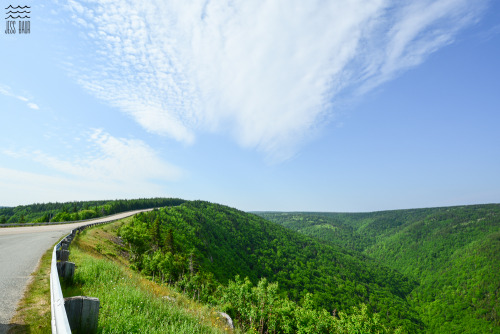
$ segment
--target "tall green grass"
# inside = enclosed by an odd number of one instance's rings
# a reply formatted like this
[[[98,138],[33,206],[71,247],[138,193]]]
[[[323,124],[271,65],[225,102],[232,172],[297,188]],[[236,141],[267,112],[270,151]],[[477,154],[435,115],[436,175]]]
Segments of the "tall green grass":
[[[183,301],[171,301],[146,288],[138,283],[139,278],[110,260],[97,258],[82,251],[77,247],[71,247],[71,259],[77,264],[73,284],[63,284],[63,292],[65,297],[77,295],[84,295],[99,298],[101,305],[98,326],[98,333],[204,333],[220,333],[224,331],[211,326],[209,316],[211,311],[207,308],[202,308],[196,312],[185,310],[179,304]]]

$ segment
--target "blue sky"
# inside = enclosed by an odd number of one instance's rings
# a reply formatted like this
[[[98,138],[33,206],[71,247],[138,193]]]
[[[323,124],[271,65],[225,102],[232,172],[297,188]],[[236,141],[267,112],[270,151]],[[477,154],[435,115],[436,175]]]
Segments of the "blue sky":
[[[56,0],[42,2],[26,1],[32,7],[30,34],[0,34],[0,205],[15,205],[39,202],[168,196],[212,201],[247,210],[318,211],[365,211],[500,202],[500,3],[492,0],[426,0],[405,2],[384,0],[278,1],[152,1]]]

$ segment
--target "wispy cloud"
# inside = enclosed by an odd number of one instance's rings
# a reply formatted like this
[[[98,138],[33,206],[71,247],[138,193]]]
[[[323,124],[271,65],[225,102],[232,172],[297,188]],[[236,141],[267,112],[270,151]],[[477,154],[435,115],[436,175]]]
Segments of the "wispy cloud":
[[[178,180],[182,175],[181,169],[162,160],[155,151],[142,141],[134,139],[116,138],[100,129],[94,129],[88,136],[88,147],[83,151],[78,152],[79,156],[63,159],[46,154],[40,151],[30,152],[34,160],[64,174],[88,180],[108,182],[122,182],[126,183],[141,182],[148,182],[156,180],[165,181],[171,181]]]
[[[164,196],[169,196],[161,185],[141,182],[129,182],[125,183],[117,182],[104,182],[73,178],[59,175],[55,176],[34,172],[28,172],[0,167],[0,187],[4,193],[9,195],[2,198],[2,205],[13,206],[38,202],[63,202],[75,200],[85,200],[106,199],[129,198]]]
[[[40,150],[35,151],[23,148],[19,148],[8,150],[3,148],[0,153],[15,160],[30,160],[48,168],[36,168],[41,171],[34,172],[22,171],[22,166],[17,170],[6,168],[0,168],[0,188],[11,197],[12,204],[27,203],[31,201],[39,201],[41,197],[46,201],[64,201],[78,199],[113,198],[163,196],[168,196],[168,183],[182,179],[185,174],[183,170],[163,160],[158,153],[142,141],[135,139],[117,138],[99,129],[95,129],[88,132],[80,141],[79,149],[74,151],[74,156],[56,156],[52,153],[48,154]]]
[[[27,159],[47,167],[44,171],[49,174],[26,172],[0,168],[0,186],[3,190],[12,189],[13,193],[21,194],[24,189],[30,189],[30,196],[16,198],[17,202],[24,202],[32,195],[36,198],[42,197],[46,200],[60,200],[97,198],[105,198],[148,196],[165,196],[165,183],[181,179],[184,173],[181,169],[163,160],[156,151],[140,140],[114,137],[100,129],[95,129],[88,132],[83,143],[78,150],[74,150],[73,155],[60,157],[53,154],[48,154],[40,150],[35,151],[21,148],[13,149],[2,149],[0,153],[16,160]],[[51,189],[50,194],[43,195],[43,190]],[[70,197],[63,198],[64,194]],[[82,141],[79,137],[76,141]],[[14,189],[17,183],[18,189]]]
[[[425,60],[428,55],[453,41],[458,31],[477,21],[488,0],[427,0],[411,1],[367,0],[305,1],[296,0],[254,1],[232,0],[210,1],[131,1],[105,0],[82,1],[68,0],[67,6],[76,24],[88,38],[87,53],[81,54],[81,64],[72,69],[81,85],[96,95],[129,114],[148,131],[168,136],[190,144],[198,131],[226,132],[231,134],[242,146],[255,148],[279,159],[285,159],[293,153],[297,145],[323,121],[334,113],[335,101],[345,94],[362,94]]]
[[[29,101],[31,100],[23,96],[19,95],[13,93],[10,87],[4,85],[0,85],[0,94],[1,94],[8,97],[12,97],[23,102],[26,102],[28,107],[35,110],[39,110],[39,106],[36,104],[32,102]]]
[[[29,108],[36,110],[39,110],[39,108],[37,104],[31,102],[27,104]]]

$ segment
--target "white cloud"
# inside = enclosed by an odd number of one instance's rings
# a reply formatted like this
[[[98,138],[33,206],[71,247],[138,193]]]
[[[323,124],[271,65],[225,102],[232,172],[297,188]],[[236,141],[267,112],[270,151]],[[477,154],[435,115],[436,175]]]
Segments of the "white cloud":
[[[74,150],[76,156],[61,158],[39,151],[30,151],[23,149],[10,150],[4,149],[0,151],[4,155],[15,160],[29,159],[49,168],[47,173],[21,171],[22,167],[17,170],[0,167],[0,188],[3,194],[9,194],[8,198],[4,196],[0,205],[14,205],[39,201],[40,197],[47,201],[61,201],[103,198],[131,198],[161,196],[168,196],[165,192],[165,182],[176,181],[183,177],[184,173],[181,169],[166,162],[160,158],[159,154],[141,140],[120,138],[114,137],[100,129],[96,129],[89,132],[86,137],[87,147],[81,145],[78,150]]]
[[[33,103],[28,103],[28,105],[27,103],[28,107],[35,110],[39,110],[39,108],[37,104]]]
[[[230,132],[243,147],[252,147],[280,159],[289,158],[301,141],[326,118],[332,115],[335,101],[346,92],[362,93],[372,89],[410,67],[418,65],[431,53],[452,42],[458,31],[477,20],[487,0],[423,0],[406,2],[383,0],[343,0],[329,1],[273,0],[167,1],[69,0],[68,5],[77,24],[89,38],[88,51],[75,69],[79,84],[129,114],[148,131],[168,136],[190,144],[198,131]]]
[[[122,182],[126,183],[141,182],[150,182],[155,180],[166,181],[174,181],[182,177],[182,170],[162,160],[155,151],[142,141],[133,139],[116,138],[97,128],[89,134],[88,141],[90,145],[85,152],[78,152],[79,156],[69,160],[48,155],[40,151],[31,152],[33,159],[38,162],[65,174],[88,180],[107,182]]]
[[[16,98],[24,102],[28,102],[29,100],[29,99],[22,96],[15,96]],[[28,105],[29,107],[29,104]]]
[[[27,106],[32,109],[37,110],[39,110],[39,106],[36,104],[32,102],[29,101],[31,100],[23,96],[14,94],[9,86],[3,85],[0,84],[0,94],[4,95],[5,96],[14,98],[23,102],[27,102]]]
[[[27,172],[0,167],[0,188],[2,191],[1,205],[8,206],[13,206],[38,202],[43,198],[43,202],[64,202],[76,200],[115,199],[149,197],[160,197],[169,196],[160,185],[152,184],[130,180],[126,183],[118,182],[110,182],[92,181],[62,176],[52,176],[39,173]]]

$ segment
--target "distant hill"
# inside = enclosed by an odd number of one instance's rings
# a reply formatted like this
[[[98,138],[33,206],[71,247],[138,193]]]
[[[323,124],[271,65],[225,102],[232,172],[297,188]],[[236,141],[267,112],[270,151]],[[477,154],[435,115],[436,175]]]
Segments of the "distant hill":
[[[500,204],[388,211],[369,213],[305,213],[263,212],[257,213],[262,217],[305,235],[311,236],[327,244],[339,246],[360,252],[418,281],[420,285],[408,296],[408,300],[418,312],[429,333],[500,333]]]
[[[410,332],[418,331],[422,324],[417,313],[406,300],[417,285],[416,281],[409,279],[404,275],[361,254],[335,245],[323,243],[285,228],[255,215],[221,205],[198,201],[185,203],[179,206],[136,215],[134,220],[120,228],[120,236],[130,246],[132,265],[144,274],[158,277],[187,291],[191,290],[196,297],[204,299],[204,289],[212,284],[225,284],[236,276],[247,277],[255,284],[263,277],[278,283],[280,294],[298,302],[311,292],[314,306],[326,309],[329,313],[342,311],[349,312],[354,307],[365,303],[371,312],[380,313],[383,322],[390,328],[400,327]],[[199,277],[188,281],[186,277]]]

